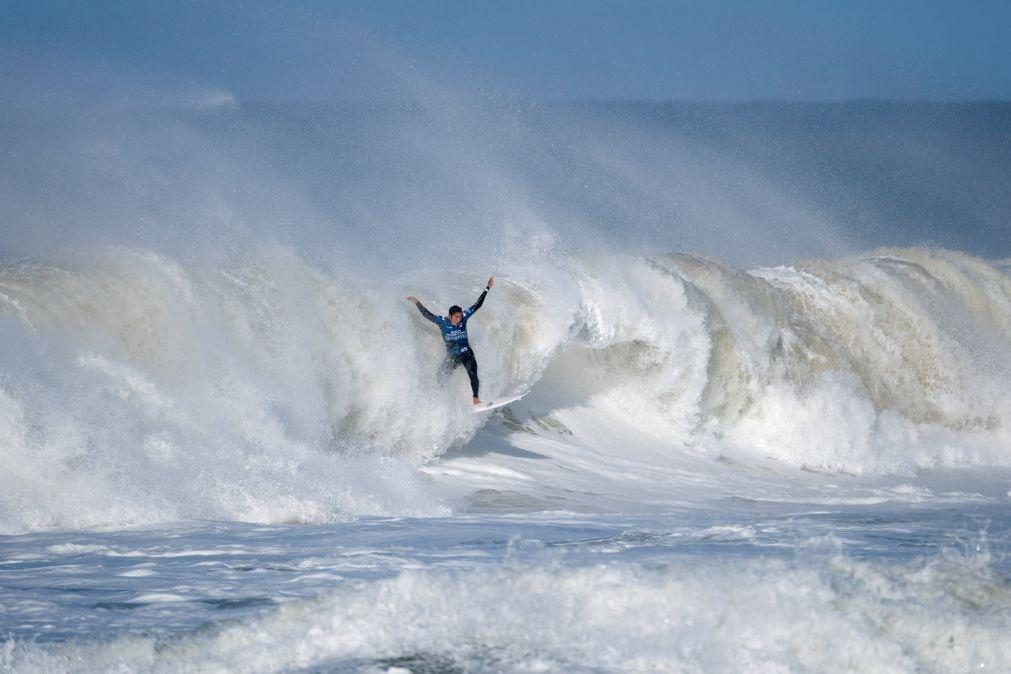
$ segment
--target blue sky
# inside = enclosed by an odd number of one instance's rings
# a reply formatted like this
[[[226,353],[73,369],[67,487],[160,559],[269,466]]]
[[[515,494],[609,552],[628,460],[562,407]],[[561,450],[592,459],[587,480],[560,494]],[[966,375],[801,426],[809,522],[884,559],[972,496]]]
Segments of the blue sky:
[[[4,3],[0,39],[6,70],[48,67],[111,72],[146,81],[169,81],[225,89],[243,100],[353,100],[394,97],[405,88],[434,82],[510,97],[537,99],[833,100],[859,98],[950,100],[1011,99],[1011,1],[998,1],[739,1],[683,2],[574,0],[489,2],[485,1],[264,2],[26,1]]]

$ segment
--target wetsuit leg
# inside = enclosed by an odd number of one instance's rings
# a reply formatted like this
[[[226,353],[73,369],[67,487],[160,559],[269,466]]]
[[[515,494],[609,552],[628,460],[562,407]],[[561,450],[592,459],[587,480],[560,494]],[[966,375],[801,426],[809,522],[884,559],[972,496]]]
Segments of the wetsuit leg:
[[[460,365],[460,361],[453,356],[447,355],[440,365],[437,376],[437,379],[440,385],[445,383],[446,381],[458,365]]]
[[[474,399],[479,397],[479,389],[478,366],[472,351],[468,351],[457,358],[457,362],[464,365],[470,380],[473,395]]]

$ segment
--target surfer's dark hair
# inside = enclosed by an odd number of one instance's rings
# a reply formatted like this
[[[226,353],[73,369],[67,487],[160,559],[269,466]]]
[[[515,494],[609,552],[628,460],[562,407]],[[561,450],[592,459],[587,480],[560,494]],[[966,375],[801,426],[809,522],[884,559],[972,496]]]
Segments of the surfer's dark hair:
[[[448,315],[452,316],[453,314],[460,313],[463,311],[461,307],[457,305],[454,305],[449,308]]]

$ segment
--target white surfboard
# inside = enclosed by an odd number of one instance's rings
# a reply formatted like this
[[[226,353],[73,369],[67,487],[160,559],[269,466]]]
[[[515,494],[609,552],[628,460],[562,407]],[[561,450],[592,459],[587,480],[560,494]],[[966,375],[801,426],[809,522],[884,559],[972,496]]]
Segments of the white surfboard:
[[[473,406],[471,411],[476,414],[496,409],[517,401],[525,396],[526,392],[520,394],[481,403]]]

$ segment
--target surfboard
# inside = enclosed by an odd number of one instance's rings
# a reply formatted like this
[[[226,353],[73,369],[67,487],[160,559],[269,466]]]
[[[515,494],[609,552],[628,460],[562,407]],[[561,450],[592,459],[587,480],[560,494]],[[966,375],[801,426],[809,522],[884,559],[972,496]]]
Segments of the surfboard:
[[[473,406],[471,411],[476,414],[496,409],[517,401],[525,396],[526,392],[520,394],[502,398],[496,400],[483,402],[481,404]]]

